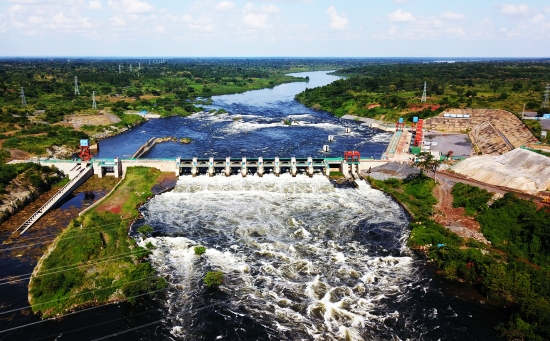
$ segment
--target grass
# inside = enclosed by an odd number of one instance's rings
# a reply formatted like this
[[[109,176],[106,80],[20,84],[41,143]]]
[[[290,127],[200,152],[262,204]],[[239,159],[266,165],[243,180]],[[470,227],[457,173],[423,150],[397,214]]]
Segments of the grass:
[[[423,174],[419,174],[418,176],[410,177],[404,180],[392,178],[385,181],[376,180],[369,177],[367,178],[370,184],[375,188],[383,191],[391,195],[406,207],[410,214],[417,219],[424,219],[429,217],[433,212],[433,205],[437,204],[437,199],[433,196],[432,192],[435,185],[434,181]]]
[[[150,264],[143,261],[149,253],[147,249],[137,246],[135,240],[128,236],[129,225],[138,215],[137,207],[145,202],[152,194],[150,190],[162,176],[161,172],[152,168],[136,167],[127,169],[126,178],[116,190],[98,207],[72,222],[55,240],[51,251],[39,263],[37,271],[33,276],[29,284],[30,303],[34,312],[49,317],[65,313],[83,306],[100,304],[120,300],[127,300],[133,303],[137,295],[162,289],[167,286],[165,280],[156,276]],[[121,207],[115,212],[110,211],[114,207]]]

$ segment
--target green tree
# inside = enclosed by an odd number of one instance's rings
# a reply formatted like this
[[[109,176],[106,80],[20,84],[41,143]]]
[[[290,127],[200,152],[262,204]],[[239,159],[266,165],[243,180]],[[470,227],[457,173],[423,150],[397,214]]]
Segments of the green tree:
[[[416,165],[423,170],[427,172],[433,172],[434,174],[434,181],[436,181],[436,174],[437,170],[441,164],[442,162],[441,160],[437,159],[434,155],[429,152],[421,152],[417,157],[417,161]]]

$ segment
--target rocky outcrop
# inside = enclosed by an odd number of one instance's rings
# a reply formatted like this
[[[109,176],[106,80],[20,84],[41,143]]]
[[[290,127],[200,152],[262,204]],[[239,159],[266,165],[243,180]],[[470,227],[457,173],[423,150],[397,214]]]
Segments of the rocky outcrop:
[[[20,174],[6,186],[6,192],[0,195],[0,223],[3,222],[40,196],[46,190],[53,184],[58,182],[63,178],[63,174],[56,169],[51,169],[51,172],[42,172],[42,182],[45,186],[41,188],[32,185],[26,173]]]

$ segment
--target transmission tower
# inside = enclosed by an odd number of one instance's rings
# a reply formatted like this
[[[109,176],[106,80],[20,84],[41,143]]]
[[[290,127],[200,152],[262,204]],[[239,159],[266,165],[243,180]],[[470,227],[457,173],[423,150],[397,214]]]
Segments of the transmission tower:
[[[97,105],[95,95],[95,91],[93,91],[92,100],[92,109],[97,109]]]
[[[21,101],[21,106],[26,108],[27,104],[24,92],[24,88],[22,86],[21,88],[21,95],[20,93]]]
[[[427,100],[427,86],[425,81],[424,86],[424,88],[422,97],[421,102],[426,102]]]
[[[77,76],[74,77],[75,87],[75,95],[80,95],[79,89],[78,86],[78,80]]]
[[[132,65],[130,63],[130,72],[132,72]]]
[[[119,65],[118,69],[119,71],[119,75],[121,72],[121,65]]]
[[[547,84],[543,103],[542,108],[548,108],[549,106],[549,102],[550,88],[550,84]]]
[[[142,63],[138,62],[138,70],[142,69],[141,68],[141,64]]]

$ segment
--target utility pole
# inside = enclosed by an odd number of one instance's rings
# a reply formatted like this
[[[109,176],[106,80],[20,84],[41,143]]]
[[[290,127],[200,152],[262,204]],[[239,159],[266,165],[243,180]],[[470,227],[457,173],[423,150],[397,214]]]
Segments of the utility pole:
[[[23,107],[27,107],[27,104],[24,92],[24,88],[22,86],[21,88],[20,94],[21,100],[21,106]]]
[[[425,81],[424,86],[424,88],[422,97],[421,102],[426,102],[427,100],[427,85]]]
[[[547,84],[546,87],[544,98],[543,105],[542,103],[542,108],[548,108],[549,106],[549,102],[550,88],[550,84]]]
[[[95,91],[93,91],[92,100],[92,109],[97,109],[97,105],[95,95]]]
[[[80,95],[79,89],[78,86],[78,80],[77,76],[74,77],[75,87],[75,95]]]

